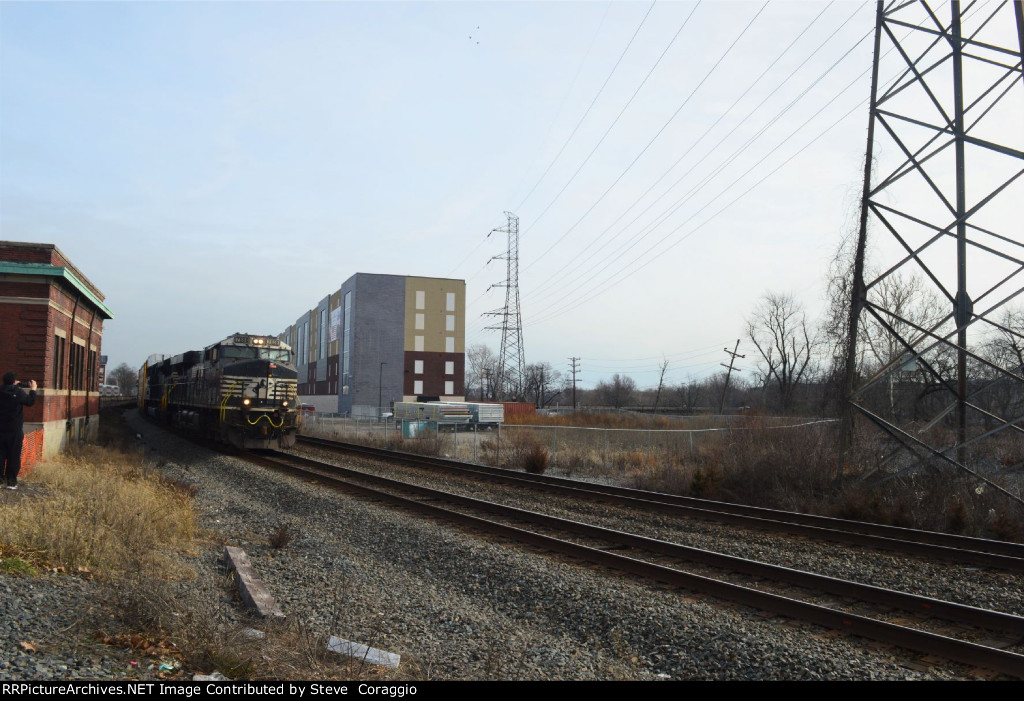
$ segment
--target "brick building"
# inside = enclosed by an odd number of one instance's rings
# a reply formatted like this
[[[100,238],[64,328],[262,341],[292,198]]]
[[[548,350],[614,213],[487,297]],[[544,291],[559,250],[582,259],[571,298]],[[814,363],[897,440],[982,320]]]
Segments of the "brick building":
[[[73,439],[94,438],[98,427],[100,354],[103,322],[113,317],[99,290],[52,244],[0,241],[0,373],[13,370],[21,381],[36,380],[39,386],[34,406],[25,408],[25,445],[23,453],[23,474],[28,472],[38,459],[56,454]]]

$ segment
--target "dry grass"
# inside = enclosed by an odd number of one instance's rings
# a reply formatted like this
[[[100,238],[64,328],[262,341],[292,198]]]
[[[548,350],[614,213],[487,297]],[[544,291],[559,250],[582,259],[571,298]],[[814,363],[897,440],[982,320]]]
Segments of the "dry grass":
[[[579,412],[553,415],[535,414],[508,416],[505,425],[544,426],[579,427],[625,429],[676,429],[708,426],[708,417],[686,417],[686,425],[681,424],[679,419],[635,413],[597,412],[577,411]]]
[[[159,567],[168,552],[189,542],[195,533],[195,523],[187,494],[161,481],[144,462],[138,450],[130,453],[85,446],[75,452],[40,465],[32,474],[32,480],[40,487],[40,494],[31,498],[5,501],[0,507],[0,520],[5,524],[3,536],[7,545],[25,553],[42,566],[67,570],[101,572],[114,576],[138,567],[141,559],[147,567]]]
[[[694,416],[673,418],[629,413],[581,413],[512,417],[501,432],[479,437],[479,450],[468,454],[470,459],[513,469],[524,469],[533,456],[547,455],[548,469],[562,475],[602,480],[648,490],[911,527],[1024,542],[1024,523],[1019,506],[989,487],[976,494],[979,481],[946,468],[922,470],[880,483],[894,468],[886,459],[894,449],[879,432],[865,427],[848,459],[842,486],[836,484],[838,429],[837,423],[808,423],[781,417],[760,416],[722,417]],[[1019,484],[1024,440],[1007,432],[987,447],[989,462],[1003,468],[1004,487],[1016,476]],[[403,440],[395,430],[388,446],[409,452],[455,457],[450,433]],[[949,437],[931,435],[922,437],[935,444],[948,443]],[[460,442],[463,458],[472,442]],[[359,441],[381,445],[364,434]]]
[[[106,586],[110,615],[82,622],[97,640],[121,650],[129,648],[141,667],[173,661],[174,669],[158,675],[175,680],[197,672],[219,671],[232,679],[379,679],[382,671],[327,651],[327,631],[316,632],[302,621],[240,623],[223,627],[201,601],[189,595],[189,583],[196,575],[175,555],[203,547],[192,508],[193,486],[162,477],[148,460],[119,413],[107,412],[101,420],[101,438],[106,446],[86,446],[35,469],[16,496],[0,501],[0,539],[0,572],[32,577],[43,571],[89,576]],[[269,538],[283,549],[293,532],[284,524]],[[233,578],[225,575],[221,584],[226,594],[236,590]],[[266,636],[255,640],[248,625],[261,628]],[[387,674],[390,679],[410,672],[405,669]]]

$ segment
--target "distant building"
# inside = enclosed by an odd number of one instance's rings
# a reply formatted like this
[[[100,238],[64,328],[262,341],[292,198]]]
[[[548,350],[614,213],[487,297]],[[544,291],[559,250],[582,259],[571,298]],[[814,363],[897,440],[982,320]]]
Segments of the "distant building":
[[[322,299],[315,308],[303,314],[279,336],[295,350],[301,401],[323,411],[372,417],[395,401],[415,401],[421,397],[464,400],[465,338],[465,281],[452,279],[357,273],[343,283],[340,289]]]
[[[37,459],[54,455],[72,440],[95,437],[98,428],[100,356],[103,322],[114,317],[99,290],[52,244],[0,241],[0,372],[15,371],[21,381],[36,380],[39,386],[35,406],[25,408],[25,446],[23,454],[23,470],[28,471]]]

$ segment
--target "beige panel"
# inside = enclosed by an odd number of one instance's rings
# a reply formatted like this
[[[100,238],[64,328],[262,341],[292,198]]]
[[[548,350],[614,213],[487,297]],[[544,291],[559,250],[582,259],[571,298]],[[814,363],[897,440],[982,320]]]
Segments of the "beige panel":
[[[328,323],[330,323],[330,313],[341,306],[341,292],[340,289],[329,296],[328,309]],[[342,333],[342,327],[337,328],[337,336],[338,340],[334,341],[329,341],[328,346],[328,356],[340,355],[340,345]]]
[[[424,340],[423,352],[465,352],[465,282],[461,280],[440,278],[410,277],[406,277],[406,292],[404,334],[405,338],[404,351],[415,351],[415,336],[423,336]],[[446,317],[450,315],[455,316],[454,331],[446,330],[447,323]],[[455,312],[448,309],[448,293],[455,295]],[[446,351],[446,337],[454,337],[454,351]],[[416,314],[423,314],[423,329],[416,329]],[[417,309],[417,292],[421,292],[424,304],[422,309]]]

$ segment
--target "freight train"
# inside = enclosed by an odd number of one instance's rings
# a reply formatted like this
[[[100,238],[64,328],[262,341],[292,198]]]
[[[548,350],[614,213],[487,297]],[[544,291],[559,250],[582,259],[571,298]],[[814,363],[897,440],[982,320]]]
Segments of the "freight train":
[[[171,357],[152,355],[139,371],[139,409],[150,416],[208,438],[246,449],[278,449],[295,446],[298,421],[297,375],[290,346],[275,337],[236,333],[200,351],[191,351]]]

